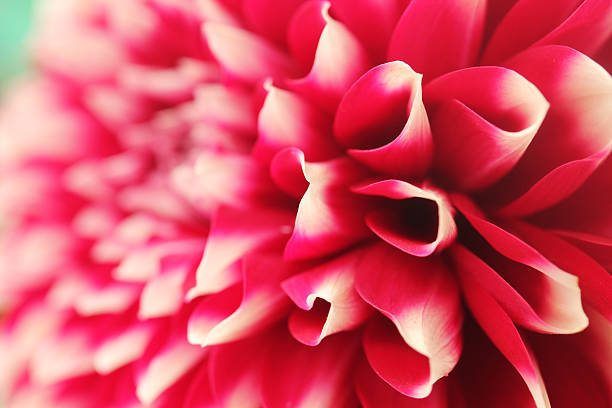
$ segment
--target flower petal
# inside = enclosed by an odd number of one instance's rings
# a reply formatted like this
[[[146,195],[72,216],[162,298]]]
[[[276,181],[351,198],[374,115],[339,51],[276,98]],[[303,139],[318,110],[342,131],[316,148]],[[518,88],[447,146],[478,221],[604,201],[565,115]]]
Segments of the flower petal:
[[[427,186],[420,187],[398,180],[386,180],[353,188],[356,193],[385,197],[397,201],[398,208],[389,207],[369,212],[366,216],[366,223],[373,232],[388,243],[405,252],[415,256],[426,257],[437,251],[441,251],[453,241],[457,234],[456,226],[453,219],[454,211],[443,192]]]
[[[342,96],[357,78],[367,70],[370,64],[367,54],[360,43],[348,29],[341,23],[332,18],[329,14],[330,2],[319,2],[319,11],[326,23],[320,36],[311,70],[305,77],[290,82],[289,86],[313,101],[329,112],[334,112]]]
[[[421,75],[416,73],[407,65],[398,61],[377,66],[366,73],[355,82],[341,100],[334,122],[334,133],[337,140],[345,146],[351,148],[348,153],[370,167],[381,172],[402,177],[417,178],[422,177],[430,167],[432,155],[432,142],[429,124],[421,96]]]
[[[464,295],[469,307],[479,324],[494,344],[518,371],[530,390],[537,408],[550,408],[548,397],[536,360],[509,317],[491,295],[474,280],[462,278],[462,286]]]
[[[398,330],[399,336],[392,330],[384,330],[385,324],[378,323],[379,329],[370,329],[364,338],[364,345],[368,359],[374,370],[393,387],[404,394],[419,398],[429,395],[435,382],[449,373],[458,361],[461,349],[461,332],[462,316],[457,285],[439,258],[419,258],[408,255],[385,244],[376,244],[368,249],[361,261],[356,279],[356,288],[362,298],[390,319]],[[402,361],[411,361],[415,365],[409,370],[399,362],[399,354]],[[393,343],[393,352],[386,348]]]
[[[359,296],[353,287],[357,264],[361,255],[360,250],[354,250],[319,266],[294,276],[282,282],[282,288],[298,307],[302,309],[292,312],[289,319],[289,329],[295,338],[306,345],[316,346],[326,337],[335,333],[356,328],[370,315],[371,309]]]
[[[317,347],[306,346],[296,341],[290,336],[279,333],[271,338],[271,347],[267,363],[263,369],[263,376],[261,390],[264,406],[268,408],[286,408],[289,400],[291,407],[300,408],[316,407],[321,408],[345,408],[354,407],[356,403],[350,382],[352,365],[358,346],[357,338],[348,334],[340,334],[327,338]],[[291,356],[291,364],[287,364],[287,356]]]
[[[290,18],[305,0],[287,0],[280,2],[273,0],[246,0],[242,2],[242,9],[246,22],[257,32],[274,42],[283,45],[285,40]]]
[[[537,314],[548,323],[548,328],[536,326],[540,324],[525,315],[525,311],[517,311],[512,315],[520,320],[522,324],[529,324],[528,327],[546,332],[565,333],[573,333],[583,330],[588,324],[588,319],[582,307],[580,290],[577,277],[560,268],[527,243],[515,235],[483,218],[467,200],[455,196],[452,200],[456,207],[484,240],[476,246],[473,250],[490,264],[507,281],[537,310]],[[498,296],[502,296],[501,291],[507,292],[507,296],[516,297],[506,289],[498,286],[501,282],[491,283],[499,288]],[[492,281],[496,279],[488,273]],[[509,306],[509,299],[504,305]],[[535,327],[530,325],[536,323]]]
[[[240,339],[253,333],[265,329],[287,314],[290,303],[279,285],[282,280],[295,271],[290,265],[283,264],[281,254],[258,254],[248,255],[243,261],[242,284],[231,287],[225,291],[212,294],[201,301],[192,313],[187,328],[187,338],[190,343],[205,346],[224,343]]]
[[[264,86],[267,92],[263,106],[260,111],[258,119],[258,138],[253,151],[254,156],[264,162],[269,162],[277,152],[286,147],[293,147],[302,150],[309,161],[317,161],[326,160],[338,155],[340,150],[334,141],[331,132],[331,118],[295,93],[278,88],[267,82]]]
[[[279,211],[259,209],[253,210],[246,213],[222,207],[215,215],[202,260],[196,272],[196,284],[187,295],[188,299],[192,299],[198,296],[217,292],[231,286],[240,280],[240,271],[234,264],[247,253],[259,247],[284,241],[291,230],[291,217],[286,213]]]
[[[510,11],[499,24],[492,37],[486,46],[482,59],[483,65],[491,65],[498,64],[517,53],[532,46],[555,44],[569,46],[588,55],[594,54],[612,34],[612,5],[605,1],[581,0],[520,0]]]
[[[263,80],[267,77],[275,77],[284,78],[293,74],[295,69],[289,56],[264,39],[243,29],[217,23],[204,23],[203,32],[212,53],[226,71],[230,74],[246,82],[252,83]]]
[[[529,49],[506,63],[508,67],[517,71],[538,87],[549,102],[551,107],[537,135],[521,159],[508,175],[489,191],[483,192],[483,197],[493,197],[492,205],[510,205],[502,211],[507,215],[524,216],[551,206],[569,196],[595,171],[612,149],[612,119],[609,114],[612,104],[612,77],[594,61],[574,50],[564,46],[543,46]]]
[[[388,60],[401,60],[407,63],[416,71],[423,74],[426,82],[447,72],[473,65],[480,49],[486,11],[486,1],[480,0],[439,0],[433,6],[429,0],[412,0],[402,15],[391,38],[388,53]]]
[[[452,72],[434,80],[424,89],[425,101],[430,117],[435,147],[435,169],[445,183],[462,190],[472,190],[481,189],[501,179],[519,160],[529,145],[545,118],[549,105],[537,88],[516,72],[500,67],[475,67]]]

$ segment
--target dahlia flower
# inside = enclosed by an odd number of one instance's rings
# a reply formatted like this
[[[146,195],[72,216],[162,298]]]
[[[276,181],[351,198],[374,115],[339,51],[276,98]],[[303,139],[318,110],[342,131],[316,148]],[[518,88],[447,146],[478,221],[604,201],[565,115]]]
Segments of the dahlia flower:
[[[34,72],[7,91],[0,109],[0,296],[3,315],[0,333],[0,389],[8,407],[337,408],[612,407],[612,1],[596,0],[42,0],[30,42]]]

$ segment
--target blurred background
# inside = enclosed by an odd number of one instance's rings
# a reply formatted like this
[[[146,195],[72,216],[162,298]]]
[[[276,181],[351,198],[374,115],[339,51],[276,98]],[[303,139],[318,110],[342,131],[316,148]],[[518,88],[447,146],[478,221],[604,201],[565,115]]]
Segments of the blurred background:
[[[4,90],[8,82],[11,78],[27,69],[26,56],[24,48],[24,41],[29,28],[32,10],[32,6],[35,0],[0,0],[0,94]]]

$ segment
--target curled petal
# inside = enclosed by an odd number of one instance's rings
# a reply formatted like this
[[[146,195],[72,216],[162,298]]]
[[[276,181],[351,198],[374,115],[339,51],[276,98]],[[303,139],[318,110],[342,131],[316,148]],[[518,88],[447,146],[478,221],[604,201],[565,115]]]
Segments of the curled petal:
[[[391,387],[386,383],[374,372],[365,359],[362,359],[358,364],[355,382],[356,391],[360,401],[365,408],[383,408],[387,407],[404,408],[444,408],[448,407],[447,389],[443,380],[436,383],[432,392],[428,397],[420,399],[409,397],[400,393]]]
[[[289,301],[280,287],[280,281],[295,271],[289,266],[278,267],[283,264],[280,254],[262,255],[258,254],[248,256],[243,260],[242,285],[238,284],[224,291],[213,294],[202,300],[193,312],[189,320],[187,331],[187,336],[190,343],[205,346],[223,343],[240,339],[256,331],[264,329],[285,315],[289,305]]]
[[[471,204],[464,199],[456,197],[452,200],[456,207],[485,241],[484,245],[477,249],[485,255],[489,254],[487,261],[492,262],[496,270],[538,310],[538,315],[548,322],[548,328],[533,326],[528,327],[541,331],[560,333],[574,333],[583,330],[588,324],[588,319],[582,307],[580,290],[577,277],[560,268],[523,240],[502,228],[491,223],[478,214]],[[531,319],[525,315],[520,318],[521,324],[525,324]],[[499,287],[499,296],[502,291],[509,293],[508,289]],[[558,304],[563,304],[564,308],[559,308]],[[486,252],[491,248],[495,251]],[[486,244],[491,245],[488,249]]]
[[[292,175],[297,177],[297,168],[303,168],[303,176],[309,183],[308,187],[301,199],[298,209],[293,232],[285,249],[285,258],[290,259],[302,259],[329,254],[340,250],[360,241],[370,235],[364,222],[364,215],[370,204],[366,198],[359,200],[357,195],[348,190],[348,186],[365,177],[367,173],[362,167],[348,158],[341,158],[319,163],[303,163],[303,155],[291,154],[286,160],[295,160]]]
[[[390,204],[395,207],[371,211],[366,216],[366,223],[373,232],[385,241],[401,250],[414,256],[425,257],[445,248],[456,238],[457,230],[453,219],[454,210],[444,194],[440,191],[426,186],[420,187],[398,180],[386,180],[354,188],[357,193],[384,197],[398,201]]]
[[[319,11],[326,23],[318,42],[312,68],[306,77],[290,82],[289,86],[315,102],[329,112],[334,112],[342,96],[349,88],[356,79],[366,71],[370,64],[367,54],[360,43],[348,29],[341,23],[332,18],[329,14],[330,3],[326,2],[319,2]]]
[[[435,168],[445,182],[456,188],[467,190],[481,189],[499,180],[517,163],[531,142],[543,121],[550,106],[536,87],[516,72],[500,67],[476,67],[453,72],[436,79],[425,88],[425,102],[430,114],[435,147]]]
[[[264,39],[257,36],[245,30],[232,26],[215,23],[204,23],[203,32],[212,53],[226,71],[232,75],[246,82],[254,83],[269,77],[275,77],[284,78],[293,74],[295,69],[289,56]]]
[[[304,153],[298,149],[292,148],[288,148],[276,154],[270,165],[270,173],[272,179],[281,190],[294,197],[300,199],[304,194],[308,188],[309,183],[305,176],[306,164]]]
[[[503,210],[507,215],[524,216],[543,209],[563,200],[576,190],[600,165],[612,149],[612,119],[609,114],[612,104],[612,77],[599,65],[584,55],[568,47],[552,45],[531,48],[508,61],[506,65],[522,75],[535,85],[549,102],[551,107],[537,135],[517,165],[492,190],[484,192],[484,197],[495,197],[491,204],[510,206]]]
[[[537,408],[550,408],[550,403],[544,383],[541,376],[537,362],[532,353],[509,317],[491,295],[474,280],[462,278],[463,293],[470,309],[479,324],[494,344],[516,369],[527,385]]]
[[[394,27],[403,10],[404,4],[403,0],[331,0],[332,10],[358,38],[373,58],[374,61],[381,61],[385,59],[386,49]]]
[[[498,64],[517,53],[531,46],[554,44],[569,46],[588,55],[594,54],[612,34],[612,5],[605,1],[589,0],[547,0],[543,1],[533,0],[520,0],[510,11],[499,24],[492,37],[488,43],[482,57],[483,64]]]
[[[295,338],[306,345],[317,346],[325,337],[338,332],[353,329],[360,325],[370,314],[370,308],[359,296],[354,288],[354,280],[357,264],[361,255],[360,250],[354,250],[329,262],[283,281],[282,288],[300,309],[293,312],[289,319],[289,329]]]
[[[294,59],[306,70],[311,68],[315,59],[315,55],[321,34],[327,23],[323,13],[320,11],[325,7],[327,2],[323,0],[312,0],[304,3],[294,14],[289,24],[287,35],[288,47]]]
[[[273,245],[285,240],[291,229],[291,218],[288,214],[279,211],[258,209],[246,213],[222,207],[215,215],[202,260],[196,272],[196,285],[189,292],[187,296],[190,300],[201,295],[214,293],[232,286],[240,280],[240,269],[235,263],[241,259],[246,253],[266,245]]]
[[[277,152],[287,147],[292,147],[300,149],[308,161],[316,161],[327,160],[339,154],[339,148],[334,142],[331,130],[331,120],[329,116],[322,112],[295,93],[278,88],[268,82],[264,84],[267,93],[265,100],[258,117],[258,138],[253,153],[256,157],[265,162],[270,161]]]
[[[417,178],[422,177],[430,167],[432,155],[432,142],[428,119],[422,102],[421,75],[416,73],[407,65],[402,62],[397,61],[378,66],[370,70],[355,82],[341,100],[334,122],[334,135],[341,144],[350,148],[349,154],[375,170],[402,177]]]
[[[324,408],[345,408],[354,407],[356,403],[351,384],[351,370],[358,347],[358,338],[349,334],[340,334],[326,338],[318,347],[311,347],[303,345],[287,335],[278,332],[270,341],[270,352],[263,370],[261,390],[264,404],[266,408],[287,408],[287,401],[291,401],[291,406],[297,408],[319,407]],[[287,364],[287,356],[291,356],[291,364]]]
[[[364,338],[364,347],[372,368],[392,387],[406,395],[419,398],[429,395],[435,382],[450,372],[458,361],[462,346],[461,335],[462,316],[457,285],[439,258],[417,258],[401,252],[385,244],[377,244],[367,249],[360,263],[356,280],[356,288],[362,298],[390,319],[396,327],[385,325],[384,320],[374,323],[378,329],[372,327]],[[400,355],[405,363],[412,362],[409,370],[395,358]],[[392,353],[385,347],[392,344]]]
[[[400,18],[391,38],[388,53],[388,60],[401,60],[407,63],[417,71],[423,74],[426,82],[447,72],[473,65],[480,47],[484,25],[484,20],[486,12],[486,1],[480,0],[441,0],[432,5],[429,0],[412,0]]]
[[[522,238],[538,249],[541,253],[560,267],[578,277],[580,287],[585,301],[598,311],[602,316],[612,322],[612,275],[592,258],[571,244],[551,233],[525,223],[514,221],[509,226]]]

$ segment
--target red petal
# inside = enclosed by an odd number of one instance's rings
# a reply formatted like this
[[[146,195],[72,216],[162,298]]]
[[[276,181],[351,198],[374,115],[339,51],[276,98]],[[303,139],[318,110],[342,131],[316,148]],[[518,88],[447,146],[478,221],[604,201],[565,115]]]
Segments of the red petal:
[[[289,336],[280,334],[273,336],[268,363],[264,367],[261,391],[265,408],[286,408],[288,404],[292,407],[301,408],[315,407],[320,408],[347,408],[354,407],[356,403],[351,384],[351,371],[358,346],[357,337],[346,334],[340,334],[327,338],[318,347],[310,347],[299,343]],[[287,358],[291,359],[289,364]]]
[[[234,264],[247,253],[259,247],[284,241],[291,230],[291,216],[280,211],[257,209],[246,213],[222,207],[215,216],[201,262],[196,273],[196,286],[189,291],[188,298],[192,299],[200,295],[214,293],[229,287],[240,280],[240,271]]]
[[[501,22],[486,47],[482,60],[485,65],[498,64],[517,53],[531,46],[554,44],[566,45],[586,54],[591,55],[597,51],[612,33],[612,5],[605,1],[589,0],[520,0],[512,9]]]
[[[496,270],[518,290],[522,296],[528,299],[532,307],[536,307],[537,314],[548,322],[549,328],[539,328],[530,325],[529,328],[558,333],[573,333],[583,330],[588,324],[588,319],[582,308],[580,291],[577,278],[554,264],[535,249],[515,235],[491,223],[479,215],[469,202],[456,196],[453,201],[456,207],[466,218],[469,222],[495,251],[489,251],[484,247],[478,249],[480,256],[488,254],[487,261],[494,264],[492,269]],[[531,313],[524,310],[520,312],[515,310],[513,317],[520,318],[523,325],[534,318],[522,314]],[[498,294],[501,296],[501,291],[507,292],[507,288],[499,288]],[[504,301],[504,305],[510,305],[509,301]],[[559,308],[558,304],[563,304],[564,308]],[[516,296],[509,293],[503,296]],[[513,309],[519,305],[512,305]],[[499,282],[493,284],[497,286]]]
[[[294,338],[307,345],[316,346],[327,336],[341,331],[350,330],[359,326],[370,314],[371,309],[359,296],[354,288],[354,280],[357,264],[361,255],[360,250],[354,250],[345,255],[336,258],[331,261],[285,280],[282,284],[283,289],[298,307],[302,309],[292,312],[289,321],[289,328]]]
[[[224,343],[240,339],[253,333],[265,329],[287,314],[290,303],[280,286],[280,282],[289,275],[295,272],[288,264],[284,264],[280,254],[254,254],[243,259],[243,282],[222,292],[218,292],[203,299],[191,314],[187,329],[187,336],[190,343],[205,346]]]
[[[284,44],[289,23],[291,17],[305,0],[287,0],[280,2],[273,0],[244,0],[242,4],[243,13],[247,22],[254,30],[263,35],[272,41],[280,44]]]
[[[612,108],[612,78],[605,70],[587,57],[570,48],[559,46],[545,46],[530,49],[513,58],[507,65],[536,85],[552,106],[537,135],[515,168],[490,191],[484,193],[484,197],[495,197],[495,204],[505,204],[519,197],[505,212],[509,215],[526,215],[557,203],[573,193],[603,161],[612,148],[611,120],[609,113]]]
[[[404,4],[404,0],[331,0],[332,12],[340,18],[353,33],[358,37],[360,41],[369,52],[374,61],[383,61],[385,57],[386,49],[394,27],[403,10]]]
[[[436,383],[431,394],[426,398],[420,399],[412,398],[398,392],[382,380],[372,369],[364,358],[359,364],[356,375],[356,380],[355,388],[361,402],[365,408],[386,408],[390,407],[397,408],[444,408],[448,407],[446,388],[444,381]]]
[[[432,151],[432,143],[428,120],[421,97],[421,75],[416,73],[407,64],[397,61],[375,67],[358,79],[344,96],[338,108],[334,124],[335,137],[340,143],[350,148],[349,153],[354,157],[374,169],[388,174],[404,177],[422,177],[427,171],[431,163]]]
[[[217,23],[204,23],[203,32],[212,53],[226,71],[232,75],[244,81],[253,83],[269,77],[275,77],[284,78],[293,74],[295,69],[289,56],[265,40],[243,29]]]
[[[304,78],[293,81],[289,84],[292,88],[314,101],[324,109],[330,112],[334,112],[343,95],[357,78],[363,74],[369,67],[370,63],[366,52],[360,43],[354,36],[343,24],[333,19],[329,14],[329,2],[321,2],[319,11],[326,23],[319,39],[311,71]]]
[[[536,361],[512,321],[490,294],[473,280],[462,277],[463,292],[468,305],[474,316],[487,335],[495,345],[517,370],[527,385],[538,408],[549,408],[550,404],[546,390]]]
[[[419,398],[429,395],[435,382],[450,372],[458,361],[461,349],[461,333],[462,315],[457,287],[452,277],[439,259],[413,257],[384,244],[378,244],[369,248],[360,263],[356,280],[356,288],[362,298],[389,318],[395,325],[400,336],[394,330],[370,329],[363,340],[368,358],[374,370],[393,387],[404,394]],[[414,365],[409,371],[399,360],[399,355],[403,361],[412,361]],[[394,345],[393,351],[389,351],[389,342]]]
[[[516,72],[500,67],[475,67],[449,73],[433,81],[424,89],[425,101],[431,120],[435,149],[435,168],[446,183],[463,190],[474,190],[483,188],[499,180],[517,163],[529,145],[545,118],[549,105],[537,88]]]
[[[357,195],[351,192],[348,186],[364,178],[367,174],[363,168],[348,158],[342,158],[320,163],[310,163],[304,166],[304,176],[310,184],[300,202],[296,218],[294,231],[285,249],[285,256],[289,259],[301,259],[320,256],[340,250],[360,241],[370,234],[364,222],[364,215],[369,205],[369,201],[365,198],[359,200]]]
[[[430,220],[428,214],[424,214],[420,211],[414,211],[414,214],[405,214],[407,209],[400,205],[397,209],[387,208],[370,212],[366,215],[366,223],[373,232],[385,241],[401,250],[414,256],[425,257],[443,249],[455,239],[457,232],[453,218],[454,210],[443,193],[427,186],[421,188],[400,180],[385,180],[353,189],[358,193],[363,194],[386,197],[395,200],[411,201],[409,199],[416,199],[420,206],[425,202],[428,208],[435,208],[435,216],[438,220]],[[434,227],[433,239],[422,239],[422,230],[429,227]],[[404,225],[412,216],[417,220],[416,225]],[[432,222],[431,226],[422,224]],[[411,227],[418,230],[412,232]]]
[[[326,20],[321,10],[325,8],[328,2],[320,0],[312,0],[304,3],[294,14],[290,22],[287,34],[287,39],[290,52],[296,61],[306,70],[312,67],[321,34],[326,25]]]
[[[303,151],[307,160],[312,161],[326,160],[338,155],[339,149],[333,139],[331,128],[331,118],[326,114],[320,111],[297,94],[276,87],[269,83],[265,83],[267,95],[258,118],[258,138],[253,152],[256,157],[265,162],[269,162],[276,153],[286,147],[294,147]]]
[[[407,63],[416,71],[423,74],[426,82],[444,73],[469,66],[474,64],[481,44],[486,8],[486,2],[481,0],[448,0],[438,1],[434,7],[429,0],[412,0],[398,22],[390,42],[388,54],[388,60],[401,60]]]
[[[580,287],[585,301],[595,308],[600,313],[612,323],[612,275],[585,253],[553,234],[521,222],[512,222],[510,227],[545,256],[560,267],[578,277]]]

